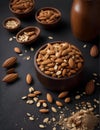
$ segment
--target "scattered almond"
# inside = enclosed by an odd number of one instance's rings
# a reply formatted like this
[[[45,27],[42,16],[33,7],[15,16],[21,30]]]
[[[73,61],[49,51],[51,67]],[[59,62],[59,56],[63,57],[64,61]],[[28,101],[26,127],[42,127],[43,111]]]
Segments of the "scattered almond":
[[[17,59],[16,57],[11,57],[7,59],[6,59],[2,65],[2,67],[6,68],[10,68],[11,67],[16,63]]]
[[[28,93],[28,97],[35,97],[37,95],[34,93],[30,93],[29,95]]]
[[[47,101],[42,99],[38,101],[41,103],[45,103]]]
[[[18,73],[11,73],[13,74],[8,74],[1,80],[4,82],[9,83],[13,82],[18,79]]]
[[[53,99],[50,93],[47,93],[46,97],[48,102],[51,103],[53,102]]]
[[[92,57],[96,57],[99,53],[99,50],[97,46],[95,45],[93,45],[90,50],[90,54]]]
[[[68,98],[65,98],[64,102],[65,100],[65,103],[69,103],[71,101],[70,97],[66,97]]]
[[[14,52],[15,52],[19,54],[23,51],[20,50],[20,48],[16,47],[14,48]]]
[[[48,113],[49,111],[49,109],[47,109],[43,108],[45,109],[40,109],[39,112],[44,113]]]
[[[34,94],[38,95],[42,94],[41,91],[34,91]]]
[[[58,98],[65,98],[68,94],[70,92],[66,91],[61,92],[58,96]]]
[[[63,105],[62,102],[58,101],[56,101],[56,105],[60,107],[64,106]]]
[[[6,74],[10,74],[15,72],[15,68],[11,68],[7,70]]]
[[[26,82],[27,84],[31,84],[33,79],[32,78],[31,74],[28,73],[26,76]]]
[[[87,95],[91,95],[94,91],[95,89],[95,85],[93,81],[94,80],[91,80],[86,84],[85,91]]]

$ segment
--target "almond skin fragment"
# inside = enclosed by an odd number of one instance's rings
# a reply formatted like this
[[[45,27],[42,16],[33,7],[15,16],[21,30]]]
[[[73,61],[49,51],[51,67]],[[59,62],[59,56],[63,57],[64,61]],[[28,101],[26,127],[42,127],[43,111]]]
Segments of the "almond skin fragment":
[[[58,98],[65,98],[68,94],[70,92],[66,91],[61,92],[58,96]]]
[[[53,99],[50,93],[47,93],[46,97],[48,102],[51,103],[53,102]]]
[[[99,53],[99,50],[97,46],[95,45],[93,45],[90,50],[90,55],[93,57],[97,57]]]
[[[13,74],[8,74],[1,80],[4,82],[9,83],[13,82],[18,79],[18,73],[11,73]]]
[[[93,94],[93,93],[95,89],[95,85],[93,81],[94,80],[90,80],[86,85],[85,90],[86,94],[89,95]]]
[[[17,58],[15,57],[11,57],[7,59],[6,59],[2,65],[2,67],[6,68],[10,68],[11,67],[17,62]]]
[[[26,76],[26,82],[27,84],[31,84],[33,79],[31,75],[31,74],[28,73]]]

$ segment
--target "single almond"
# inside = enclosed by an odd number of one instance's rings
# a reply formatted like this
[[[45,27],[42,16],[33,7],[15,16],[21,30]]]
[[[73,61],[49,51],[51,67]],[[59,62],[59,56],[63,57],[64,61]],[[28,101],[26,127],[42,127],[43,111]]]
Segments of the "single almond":
[[[32,78],[31,74],[28,73],[26,76],[26,82],[27,84],[31,84],[33,79]]]
[[[39,95],[41,94],[41,91],[34,91],[34,94]]]
[[[63,106],[62,102],[58,101],[56,101],[56,105],[59,107],[62,107]]]
[[[15,79],[16,81],[18,77],[18,73],[10,73],[12,74],[7,74],[2,80],[3,82],[10,83],[15,81]]]
[[[16,47],[14,48],[14,52],[15,52],[19,54],[22,52],[20,48]]]
[[[76,65],[75,64],[74,61],[71,57],[68,61],[68,63],[71,69],[72,68]]]
[[[46,97],[48,102],[51,103],[53,102],[53,98],[50,93],[47,93]]]
[[[11,67],[17,62],[17,58],[15,57],[11,57],[7,59],[6,59],[2,65],[2,67],[6,68],[10,68]]]
[[[16,73],[15,72],[15,68],[11,68],[7,70],[6,74]]]
[[[93,93],[95,89],[95,85],[93,81],[94,80],[90,80],[86,85],[85,90],[86,94],[89,95],[93,94]]]
[[[37,95],[34,93],[30,93],[29,95],[28,93],[28,97],[35,97]]]
[[[47,101],[42,99],[37,102],[44,103]]]
[[[69,103],[71,101],[70,97],[66,97],[68,98],[65,98],[64,102],[65,100],[65,103]]]
[[[39,112],[44,113],[48,113],[49,111],[49,109],[48,109],[42,108],[44,109],[40,109]]]
[[[68,94],[70,92],[66,91],[61,92],[58,96],[58,98],[65,98]]]
[[[99,50],[97,46],[95,45],[93,45],[90,50],[90,54],[92,57],[96,57],[99,53]]]

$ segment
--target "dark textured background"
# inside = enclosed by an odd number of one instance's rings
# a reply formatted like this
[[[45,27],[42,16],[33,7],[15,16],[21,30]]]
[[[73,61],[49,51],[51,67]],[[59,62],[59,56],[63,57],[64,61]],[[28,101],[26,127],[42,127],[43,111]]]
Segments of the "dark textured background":
[[[23,101],[21,99],[22,96],[27,95],[29,86],[26,84],[25,80],[25,76],[27,73],[31,73],[33,77],[34,81],[33,85],[36,90],[41,90],[43,94],[42,93],[41,99],[45,98],[46,91],[47,92],[51,92],[54,97],[55,99],[57,93],[53,93],[43,87],[38,80],[35,74],[33,60],[35,52],[42,44],[53,41],[61,40],[70,42],[79,47],[82,52],[84,56],[85,60],[84,74],[85,76],[81,84],[77,90],[79,90],[80,94],[84,88],[85,83],[94,77],[93,76],[92,73],[96,73],[100,74],[99,68],[100,64],[100,60],[99,55],[97,58],[93,58],[89,55],[89,51],[93,43],[98,44],[99,42],[100,44],[99,39],[95,40],[90,43],[81,42],[76,39],[73,35],[71,31],[70,24],[70,11],[72,3],[72,0],[36,0],[36,3],[34,13],[41,7],[48,6],[56,7],[57,8],[61,11],[62,15],[62,19],[61,23],[58,28],[57,28],[53,30],[47,30],[41,27],[36,21],[33,13],[33,17],[31,19],[23,20],[22,21],[22,28],[31,25],[35,25],[41,28],[41,35],[39,39],[34,43],[30,46],[23,46],[17,43],[16,40],[9,42],[9,38],[16,35],[16,33],[11,33],[4,29],[2,25],[3,20],[7,17],[12,16],[14,15],[10,12],[8,4],[9,4],[9,0],[2,0],[4,1],[0,1],[0,130],[19,130],[24,127],[24,130],[39,130],[40,128],[38,127],[39,123],[42,123],[42,119],[47,116],[51,117],[52,113],[47,114],[49,115],[43,115],[39,113],[37,108],[35,104],[33,105],[28,105]],[[20,79],[14,83],[9,85],[5,83],[1,82],[1,81],[4,76],[6,72],[4,68],[1,67],[5,59],[12,56],[16,56],[18,59],[18,63],[16,67],[16,71],[19,73]],[[99,99],[99,95],[100,87],[96,86],[96,90],[94,94],[91,96],[87,96],[89,97],[83,96],[79,101],[75,101],[74,98],[76,91],[71,92],[70,94],[72,101],[69,105],[66,105],[71,109],[70,110],[74,111],[75,103],[79,103],[81,101],[88,101],[92,103],[93,103],[93,99],[95,98]],[[37,120],[32,122],[28,120],[26,114],[28,112],[36,115],[34,116],[39,118],[38,122]],[[16,54],[13,50],[14,46],[18,46],[22,51],[24,55],[21,57]],[[27,61],[22,58],[29,55],[31,56],[31,60]],[[49,125],[44,129],[48,130],[51,130],[53,126]],[[99,111],[99,107],[97,104],[97,107],[95,111],[97,114]],[[32,47],[35,49],[34,52],[30,52],[30,47]],[[54,40],[49,40],[47,36],[52,36]],[[84,44],[88,44],[86,48],[82,48]],[[69,111],[65,111],[65,115],[69,115]],[[29,52],[25,53],[24,54],[25,49]],[[54,114],[55,117],[59,114]],[[99,82],[99,78],[98,77],[97,82]],[[61,129],[57,128],[57,130]]]

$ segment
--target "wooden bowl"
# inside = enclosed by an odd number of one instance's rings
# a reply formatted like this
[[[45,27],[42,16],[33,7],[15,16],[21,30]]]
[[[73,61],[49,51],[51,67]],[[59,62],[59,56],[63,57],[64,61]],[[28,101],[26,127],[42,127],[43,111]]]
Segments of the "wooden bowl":
[[[3,22],[3,27],[9,31],[14,32],[12,31],[17,31],[20,27],[21,26],[21,22],[18,18],[14,17],[10,17],[6,18]]]
[[[30,26],[26,27],[18,32],[16,35],[16,39],[18,43],[25,45],[28,45],[36,41],[38,38],[40,34],[40,29],[38,27],[34,26]]]
[[[29,0],[27,1],[25,0],[24,4],[22,0],[16,0],[18,1],[14,0],[10,0],[9,4],[9,8],[12,13],[17,17],[20,18],[26,18],[32,15],[33,13],[33,12],[35,5],[35,1],[33,0]]]
[[[61,17],[61,13],[58,9],[51,7],[45,7],[40,9],[36,12],[35,17],[36,21],[41,25],[46,28],[50,28],[48,29],[53,28],[57,25],[58,25],[59,21],[60,23]]]
[[[62,91],[69,90],[67,91],[74,89],[72,88],[78,87],[78,86],[82,80],[83,78],[83,74],[84,62],[83,63],[82,67],[74,74],[68,77],[67,76],[59,78],[58,77],[54,77],[50,75],[47,75],[47,73],[45,73],[46,71],[48,72],[46,69],[45,67],[47,67],[48,65],[46,64],[44,68],[42,68],[40,70],[40,61],[38,61],[39,63],[37,63],[37,59],[39,53],[40,54],[39,52],[47,47],[48,43],[44,45],[43,45],[39,48],[35,54],[34,59],[34,63],[36,74],[38,78],[38,79],[44,86],[45,87],[48,89],[55,91]],[[58,41],[56,42],[52,42],[48,44],[50,44],[53,45],[51,44],[58,43],[62,43],[62,41]],[[54,63],[56,62],[56,58],[55,60],[50,63]],[[50,66],[49,65],[49,70],[50,70]],[[49,58],[51,61],[50,57],[49,55]],[[44,64],[42,61],[42,65]],[[56,73],[55,71],[53,74]],[[44,55],[43,58],[45,57]],[[42,59],[41,57],[40,60]],[[47,50],[49,50],[48,48]],[[84,57],[83,60],[84,61]]]

